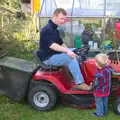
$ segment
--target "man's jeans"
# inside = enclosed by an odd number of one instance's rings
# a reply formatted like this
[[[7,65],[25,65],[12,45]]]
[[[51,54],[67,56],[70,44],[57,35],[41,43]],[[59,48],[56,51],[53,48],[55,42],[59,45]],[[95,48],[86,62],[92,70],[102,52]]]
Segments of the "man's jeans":
[[[105,116],[103,115],[107,114],[108,110],[108,96],[104,97],[95,97],[96,105],[96,111],[97,115],[101,116]]]
[[[72,75],[74,79],[75,84],[80,84],[84,82],[83,76],[81,72],[79,64],[77,60],[77,58],[72,59],[69,55],[65,53],[60,53],[62,54],[56,54],[52,56],[52,57],[47,60],[43,61],[46,65],[61,66],[65,66],[63,65],[67,66]],[[70,48],[70,50],[74,50],[76,48]]]

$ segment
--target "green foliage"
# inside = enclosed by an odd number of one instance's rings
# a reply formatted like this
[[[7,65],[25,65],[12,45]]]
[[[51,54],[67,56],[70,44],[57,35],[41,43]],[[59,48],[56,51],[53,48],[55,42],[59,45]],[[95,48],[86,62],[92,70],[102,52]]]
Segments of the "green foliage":
[[[91,23],[86,23],[85,26],[86,29],[91,30],[92,30],[92,26]]]
[[[0,0],[0,4],[3,4],[8,2],[10,0]]]
[[[18,9],[19,7],[19,3],[20,5],[19,0],[0,0],[0,4],[5,5],[7,5],[14,8]]]
[[[18,10],[17,14],[12,14],[6,11],[4,15],[4,13],[0,13],[0,54],[6,53],[10,56],[14,56],[16,57],[28,59],[32,59],[32,52],[36,49],[38,48],[38,44],[34,42],[34,40],[38,40],[39,34],[36,34],[35,27],[35,25],[33,23],[33,16],[27,15],[20,11],[18,6],[17,8],[18,3],[19,5],[18,0],[8,0],[10,1],[5,0],[4,2],[2,1],[0,1],[0,3],[4,5],[4,4],[8,5],[7,4],[8,1],[11,7],[11,8],[18,9]],[[25,15],[24,20],[21,16]],[[1,19],[2,18],[4,19]]]
[[[18,9],[19,9],[20,5],[19,0],[9,0],[11,5],[11,7]]]
[[[58,104],[57,105],[55,108],[48,112],[40,112],[36,111],[26,102],[19,103],[14,101],[10,101],[7,97],[0,96],[0,120],[90,120],[88,119],[95,120],[119,120],[120,118],[120,116],[116,115],[113,111],[112,105],[109,105],[108,111],[109,111],[107,115],[104,117],[102,118],[96,117],[92,114],[95,112],[95,109],[88,109],[88,110],[72,108],[73,107],[67,107],[66,105]]]

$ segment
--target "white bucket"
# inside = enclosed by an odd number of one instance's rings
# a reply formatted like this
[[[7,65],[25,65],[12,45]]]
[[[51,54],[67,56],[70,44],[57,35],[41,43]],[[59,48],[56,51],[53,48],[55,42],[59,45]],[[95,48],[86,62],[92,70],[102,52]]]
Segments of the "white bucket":
[[[90,49],[93,49],[93,41],[89,41],[88,44],[89,46],[90,44]]]
[[[94,42],[93,49],[98,49],[98,43],[96,42]]]

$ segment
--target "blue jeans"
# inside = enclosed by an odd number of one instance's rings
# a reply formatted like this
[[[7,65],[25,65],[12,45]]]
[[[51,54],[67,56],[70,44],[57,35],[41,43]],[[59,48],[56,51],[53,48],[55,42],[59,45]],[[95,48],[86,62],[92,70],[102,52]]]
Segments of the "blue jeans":
[[[104,96],[106,97],[95,97],[96,105],[96,111],[97,115],[101,116],[105,116],[103,115],[107,114],[108,110],[108,96]]]
[[[75,84],[79,84],[84,83],[83,75],[82,75],[79,64],[77,58],[72,59],[69,55],[65,53],[60,53],[62,54],[56,54],[52,56],[52,57],[47,60],[43,61],[44,63],[48,65],[59,66],[65,66],[66,65],[71,73],[74,79]],[[76,48],[70,48],[70,50],[74,50]]]

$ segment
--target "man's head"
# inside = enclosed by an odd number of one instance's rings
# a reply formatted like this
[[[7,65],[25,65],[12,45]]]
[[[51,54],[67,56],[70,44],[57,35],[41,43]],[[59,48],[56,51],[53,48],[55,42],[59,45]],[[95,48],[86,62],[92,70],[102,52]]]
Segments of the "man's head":
[[[96,55],[95,58],[97,65],[97,66],[101,68],[107,65],[109,61],[109,59],[107,55],[103,53],[100,53]]]
[[[64,24],[66,20],[67,12],[62,8],[57,8],[54,12],[53,17],[53,21],[56,23],[54,24],[60,25]]]

